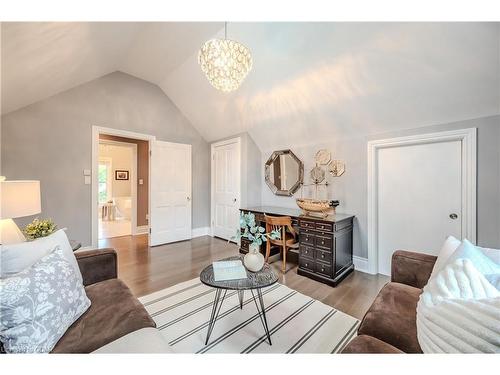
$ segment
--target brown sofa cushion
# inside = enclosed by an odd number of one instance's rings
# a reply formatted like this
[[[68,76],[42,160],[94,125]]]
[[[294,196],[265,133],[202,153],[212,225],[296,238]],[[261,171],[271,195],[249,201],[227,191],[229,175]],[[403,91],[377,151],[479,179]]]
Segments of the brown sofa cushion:
[[[369,335],[379,339],[407,353],[420,353],[422,352],[417,339],[416,322],[416,306],[422,290],[403,284],[391,282],[384,286],[370,308],[367,312],[358,330],[358,335]]]
[[[391,265],[391,281],[408,285],[417,288],[422,288],[426,285],[434,267],[437,257],[432,255],[400,250],[398,250],[393,253]]]
[[[52,353],[88,353],[129,333],[145,327],[156,327],[154,322],[142,305],[121,280],[117,279],[111,279],[87,286],[85,290],[91,302],[91,306],[67,331],[53,349]]]
[[[395,347],[380,340],[371,336],[361,335],[356,337],[343,349],[342,354],[363,353],[388,354],[399,354],[404,353]]]

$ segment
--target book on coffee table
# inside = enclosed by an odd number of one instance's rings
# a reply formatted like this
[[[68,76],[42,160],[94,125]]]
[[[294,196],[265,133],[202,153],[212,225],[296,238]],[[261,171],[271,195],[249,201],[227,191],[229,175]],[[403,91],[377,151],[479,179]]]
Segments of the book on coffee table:
[[[232,261],[221,261],[213,262],[213,269],[214,277],[215,281],[223,281],[230,280],[243,279],[247,278],[246,271],[240,259]]]

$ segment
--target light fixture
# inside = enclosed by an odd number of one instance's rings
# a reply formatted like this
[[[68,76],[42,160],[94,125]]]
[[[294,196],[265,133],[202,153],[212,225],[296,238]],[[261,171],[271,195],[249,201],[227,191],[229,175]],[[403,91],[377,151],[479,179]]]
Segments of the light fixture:
[[[40,181],[5,181],[3,178],[0,183],[0,244],[8,244],[26,241],[24,236],[12,219],[22,217],[34,215],[41,212],[40,191]]]
[[[212,39],[208,41],[201,47],[198,58],[201,69],[205,74],[210,83],[217,89],[225,92],[229,92],[235,90],[240,86],[252,67],[252,57],[249,49],[240,43],[232,40],[227,39],[227,23],[226,21],[224,27],[225,31],[225,35],[224,39]]]

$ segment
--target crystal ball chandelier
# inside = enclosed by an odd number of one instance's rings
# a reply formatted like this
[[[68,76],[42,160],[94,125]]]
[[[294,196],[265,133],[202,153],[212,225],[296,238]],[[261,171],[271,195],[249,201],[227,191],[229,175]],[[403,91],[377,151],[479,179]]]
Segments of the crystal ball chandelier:
[[[250,50],[239,42],[227,39],[227,23],[225,23],[225,39],[212,39],[208,41],[201,47],[198,58],[201,69],[205,74],[209,82],[217,89],[226,92],[234,91],[240,86],[252,67],[252,60]]]

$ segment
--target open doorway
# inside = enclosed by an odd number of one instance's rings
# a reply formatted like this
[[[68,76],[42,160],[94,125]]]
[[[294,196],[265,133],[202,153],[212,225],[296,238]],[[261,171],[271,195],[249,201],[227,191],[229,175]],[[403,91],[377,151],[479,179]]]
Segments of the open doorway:
[[[134,143],[111,140],[107,137],[103,135],[99,142],[98,173],[98,197],[99,201],[98,220],[98,238],[103,239],[124,236],[132,234],[137,231],[131,229],[137,225],[137,171],[138,159],[137,144]]]
[[[99,241],[99,217],[116,214],[116,211],[108,213],[107,208],[102,212],[103,202],[107,202],[111,199],[111,203],[115,205],[111,210],[119,209],[120,202],[116,201],[116,191],[111,184],[117,175],[116,163],[102,158],[99,164],[99,143],[113,142],[136,145],[136,169],[132,168],[128,178],[132,178],[131,193],[131,228],[132,236],[146,233],[149,247],[192,238],[192,156],[191,145],[161,141],[156,140],[155,136],[148,135],[116,129],[93,126],[92,131],[92,247],[98,247],[101,243],[104,247],[108,240]],[[118,178],[126,178],[126,174],[122,169],[118,174]],[[99,169],[101,169],[101,180],[99,180]],[[102,196],[101,201],[99,195],[100,190]],[[122,202],[125,208],[127,202]],[[136,195],[134,200],[134,190]]]
[[[93,244],[97,245],[98,241],[116,237],[140,235],[149,233],[149,207],[150,141],[141,137],[136,137],[132,134],[126,134],[122,131],[104,128],[95,128],[94,144],[93,149],[95,153],[93,171],[95,172],[93,194],[96,204],[93,213]]]

